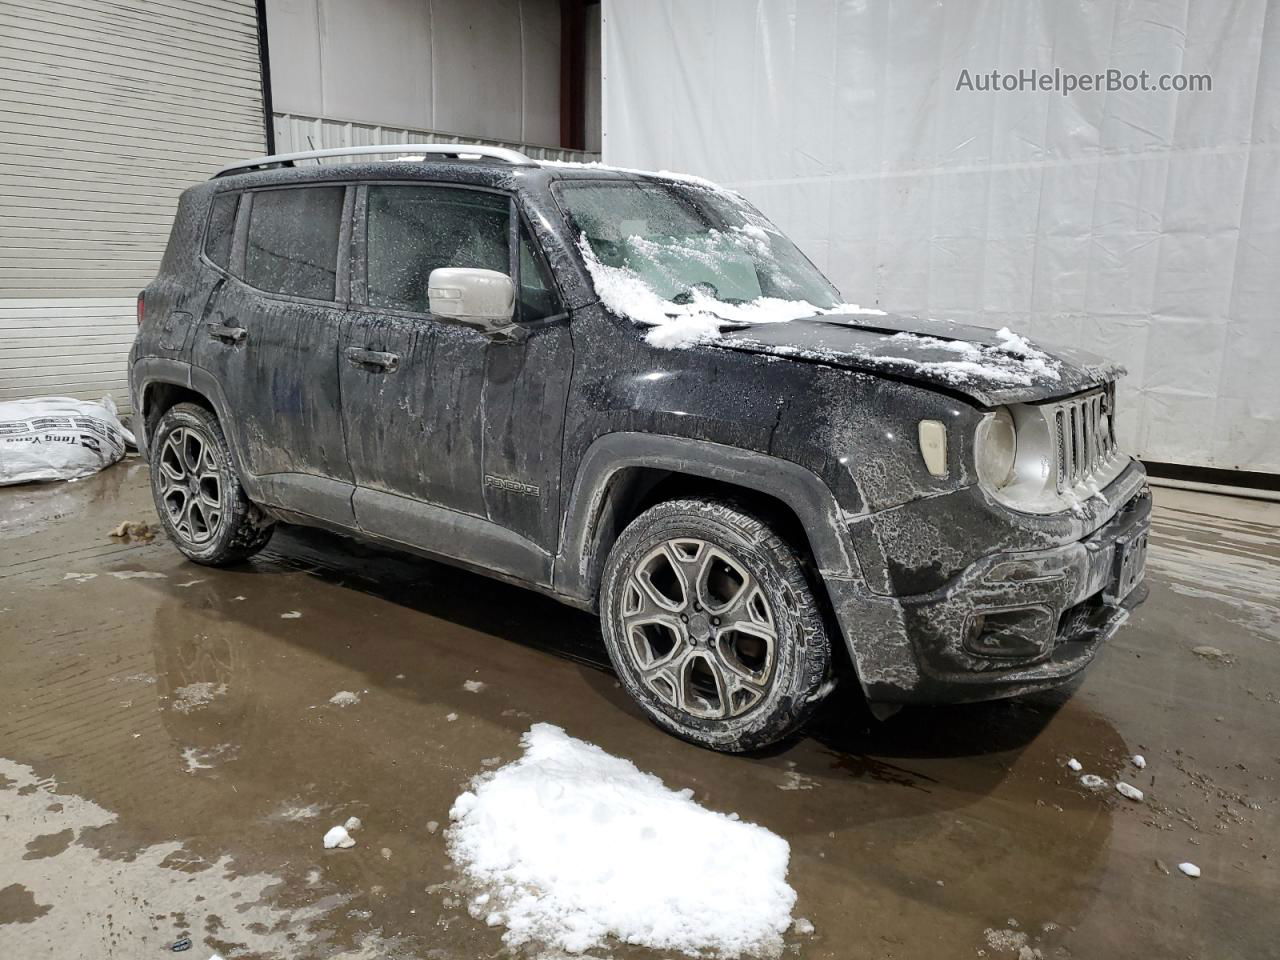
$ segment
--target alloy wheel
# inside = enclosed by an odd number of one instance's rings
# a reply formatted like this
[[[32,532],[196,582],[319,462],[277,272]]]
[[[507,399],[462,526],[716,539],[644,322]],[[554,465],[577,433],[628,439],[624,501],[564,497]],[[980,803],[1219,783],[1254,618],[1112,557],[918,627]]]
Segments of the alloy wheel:
[[[699,718],[727,720],[746,713],[764,699],[773,675],[777,645],[777,628],[771,606],[760,584],[741,561],[721,547],[700,539],[676,538],[654,547],[636,563],[625,584],[621,617],[626,643],[642,682],[666,704]]]
[[[202,431],[188,427],[179,427],[167,435],[159,459],[161,499],[173,529],[185,540],[193,545],[206,543],[216,535],[222,520],[222,479],[213,443]]]

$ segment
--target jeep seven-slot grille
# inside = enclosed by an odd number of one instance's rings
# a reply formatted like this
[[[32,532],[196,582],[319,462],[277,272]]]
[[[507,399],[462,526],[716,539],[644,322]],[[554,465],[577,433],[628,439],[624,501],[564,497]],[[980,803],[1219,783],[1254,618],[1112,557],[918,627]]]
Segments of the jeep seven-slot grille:
[[[1103,389],[1056,403],[1053,408],[1052,416],[1056,445],[1056,486],[1059,493],[1067,491],[1088,480],[1110,461],[1116,451],[1114,424],[1114,385],[1110,384]]]

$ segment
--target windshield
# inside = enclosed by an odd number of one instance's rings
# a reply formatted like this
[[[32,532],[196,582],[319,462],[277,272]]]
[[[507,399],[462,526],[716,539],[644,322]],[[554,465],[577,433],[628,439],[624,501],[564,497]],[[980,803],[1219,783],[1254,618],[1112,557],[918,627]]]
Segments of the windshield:
[[[723,326],[787,320],[833,310],[841,306],[839,293],[792,243],[746,201],[732,194],[695,185],[649,181],[584,181],[559,182],[556,193],[573,224],[583,254],[601,300],[612,310],[650,327],[677,325],[650,341],[665,345],[661,340],[714,332]]]

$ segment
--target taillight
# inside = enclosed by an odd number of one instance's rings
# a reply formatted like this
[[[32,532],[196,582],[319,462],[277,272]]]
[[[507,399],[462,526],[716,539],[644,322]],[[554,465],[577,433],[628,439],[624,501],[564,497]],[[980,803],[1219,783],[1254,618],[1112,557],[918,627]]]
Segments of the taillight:
[[[144,292],[140,292],[137,297],[136,308],[136,319],[139,327],[143,324],[145,311],[144,308],[144,300],[145,296]]]

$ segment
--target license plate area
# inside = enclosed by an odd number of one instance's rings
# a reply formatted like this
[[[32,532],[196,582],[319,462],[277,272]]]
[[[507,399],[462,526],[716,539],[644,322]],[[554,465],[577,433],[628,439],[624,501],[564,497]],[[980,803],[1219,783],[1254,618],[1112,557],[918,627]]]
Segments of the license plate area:
[[[1144,529],[1129,536],[1117,539],[1115,546],[1115,553],[1112,582],[1107,591],[1109,601],[1122,602],[1144,578],[1148,543],[1148,531]]]

